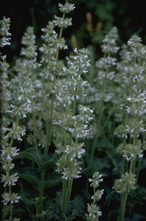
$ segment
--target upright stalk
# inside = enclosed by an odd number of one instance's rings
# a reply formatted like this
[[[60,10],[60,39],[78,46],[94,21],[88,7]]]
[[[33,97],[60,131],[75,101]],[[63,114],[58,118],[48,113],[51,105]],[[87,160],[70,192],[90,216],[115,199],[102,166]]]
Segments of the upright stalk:
[[[71,179],[67,181],[68,180],[63,179],[62,192],[62,213],[66,214],[64,213],[66,213],[66,209],[68,200],[70,200],[72,188],[73,178],[71,178]]]
[[[95,137],[94,138],[93,146],[91,151],[90,160],[90,166],[92,164],[94,152],[95,152],[96,143],[97,143],[98,134],[96,133]]]
[[[11,202],[10,203],[10,212],[9,210],[10,214],[10,220],[13,221],[13,206]],[[14,139],[12,137],[9,145],[8,147],[10,150],[13,144]],[[16,129],[19,123],[19,120],[18,116],[16,120],[16,125],[15,127]],[[11,186],[9,186],[9,194],[11,197],[12,191]],[[11,170],[7,171],[8,178],[10,175],[10,171]]]
[[[62,190],[62,211],[65,215],[66,207],[66,200],[67,190],[66,192],[67,184],[67,180],[63,179]]]
[[[126,204],[128,193],[126,192],[127,193],[122,193],[121,195],[122,201],[121,199],[120,213],[120,221],[124,221],[125,210]]]
[[[36,128],[35,119],[35,115],[34,110],[32,114],[33,122],[33,138],[36,151],[39,164],[40,164],[40,161],[38,149],[36,135]]]
[[[41,179],[40,190],[39,203],[39,213],[41,214],[42,213],[42,209],[43,197],[44,185],[45,171],[41,172]]]
[[[101,123],[103,112],[104,101],[102,99],[99,113],[98,121],[97,119],[97,125],[100,131],[101,127]],[[90,166],[92,163],[94,154],[97,141],[98,136],[97,132],[96,135],[95,135],[93,144],[90,157]],[[106,84],[107,86],[106,78],[103,85],[103,90],[102,88],[103,93],[103,97],[104,97],[106,90]],[[106,68],[106,75],[108,72],[108,68]],[[104,57],[105,59],[106,55],[104,52]],[[108,117],[107,119],[109,119]],[[105,127],[105,124],[104,125]]]
[[[11,202],[10,203],[10,220],[13,221],[13,206]],[[12,194],[11,187],[10,185],[9,187],[9,195],[11,195]]]
[[[62,213],[65,214],[68,200],[70,200],[72,188],[73,179],[71,176],[71,179],[67,180],[63,179],[62,190]],[[73,116],[75,115],[76,105],[76,100],[75,98],[73,105]],[[75,142],[77,146],[78,143],[78,139],[77,138]],[[66,118],[67,116],[67,110],[68,110],[66,107]],[[66,146],[66,139],[65,139],[64,145]],[[66,132],[65,134],[64,132],[65,138],[66,138]],[[74,165],[71,165],[71,170],[73,166]]]
[[[129,173],[135,173],[135,159],[132,159],[130,163],[130,166]],[[130,209],[130,214],[129,212],[130,216],[131,217],[133,206],[132,202],[133,198],[133,190],[131,190],[131,195],[130,193],[131,198]],[[134,133],[133,144],[133,148],[136,144],[136,142],[137,138],[135,134]]]
[[[51,101],[51,111],[50,116],[51,114],[50,120],[47,120],[46,123],[46,130],[47,144],[45,148],[44,154],[45,158],[45,160],[46,160],[49,148],[49,143],[51,138],[52,130],[52,119],[53,113],[54,103],[54,99],[55,97],[53,93]],[[59,37],[59,41],[61,40],[63,31],[63,27],[60,28]],[[58,47],[56,54],[56,62],[58,62],[59,56],[59,49]],[[53,85],[53,89],[56,83],[56,73],[54,76]],[[65,17],[65,11],[63,14],[63,20]],[[67,0],[66,1],[67,3]]]
[[[120,221],[124,221],[125,210],[127,197],[129,195],[126,193],[121,193],[120,202]],[[125,159],[122,155],[121,171],[121,175],[125,173]],[[124,126],[125,128],[127,123],[128,117],[128,113],[126,113],[124,121]],[[126,137],[124,137],[123,144],[123,149],[125,149],[126,143]]]
[[[46,121],[46,138],[47,140],[44,152],[44,159],[46,162],[47,158],[47,157],[49,149],[49,144],[51,139],[52,131],[52,119],[53,115],[54,103],[55,96],[53,93],[51,101],[51,108],[50,115],[51,115],[50,119]],[[39,205],[39,212],[41,215],[42,211],[43,199],[44,185],[45,175],[45,171],[42,171],[41,174],[41,181],[40,188]],[[61,26],[59,34],[59,38],[58,40],[60,41],[62,37],[63,30],[63,26],[62,28]],[[56,62],[58,62],[59,54],[59,49],[58,47],[56,54]],[[53,87],[53,89],[56,83],[56,74],[54,76]],[[65,17],[65,11],[63,14],[63,20]],[[66,1],[67,3],[67,0]]]

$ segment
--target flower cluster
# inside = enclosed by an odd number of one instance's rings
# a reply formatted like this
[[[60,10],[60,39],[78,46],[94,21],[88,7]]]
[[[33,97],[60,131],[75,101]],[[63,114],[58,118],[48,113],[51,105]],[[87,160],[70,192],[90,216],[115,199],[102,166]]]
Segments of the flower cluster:
[[[88,127],[89,121],[93,120],[92,115],[93,111],[90,108],[79,105],[78,108],[80,113],[78,115],[72,116],[74,117],[69,116],[63,120],[59,123],[65,131],[64,137],[61,137],[57,135],[56,139],[58,140],[57,148],[56,152],[59,154],[63,153],[63,154],[60,158],[57,163],[57,171],[60,171],[63,175],[62,179],[63,178],[68,179],[70,179],[71,177],[78,178],[82,168],[78,166],[81,164],[76,159],[80,159],[83,153],[84,155],[85,151],[82,147],[85,145],[82,143],[78,143],[78,139],[80,138],[84,138],[89,135],[88,131]],[[76,143],[72,140],[70,145],[70,140],[68,136],[76,138]],[[68,144],[64,146],[63,143],[66,143],[69,142]],[[62,143],[60,142],[62,139]]]
[[[110,101],[114,102],[113,101],[115,97],[115,92],[113,89],[113,85],[112,83],[115,77],[116,66],[117,64],[117,60],[114,56],[113,58],[114,54],[120,49],[116,46],[116,41],[118,37],[118,32],[116,27],[115,27],[110,30],[109,34],[106,35],[101,46],[102,52],[104,53],[103,57],[98,60],[95,64],[97,72],[97,75],[94,80],[95,84],[94,95],[95,96],[96,94],[95,101],[97,104],[95,108],[97,113],[99,113],[99,115],[101,115],[100,111],[101,113],[106,107],[106,103],[107,105]],[[96,101],[98,98],[98,102]]]
[[[146,97],[145,93],[142,93],[140,94],[136,97],[129,97],[126,99],[130,102],[128,102],[128,106],[126,108],[127,113],[130,113],[133,117],[140,116],[140,117],[144,115],[146,112]]]
[[[124,157],[124,159],[125,157],[127,161],[130,161],[132,159],[136,159],[136,157],[141,158],[143,157],[143,152],[142,147],[141,140],[138,140],[136,145],[134,146],[131,144],[126,144],[124,147],[123,143],[119,144],[119,145],[116,150],[117,152],[118,153]]]
[[[0,47],[3,47],[7,45],[10,45],[10,37],[8,36],[11,36],[11,33],[9,33],[10,23],[10,18],[8,18],[2,17],[4,18],[0,21],[1,29],[0,27],[0,31],[2,38],[0,40]]]
[[[73,121],[73,128],[71,128],[67,129],[71,132],[72,132],[72,136],[77,139],[78,138],[85,138],[89,135],[89,131],[88,126],[89,122],[93,119],[93,112],[90,108],[80,105],[78,107],[80,114],[77,115],[72,117]]]
[[[22,39],[22,42],[21,43],[27,47],[25,48],[22,47],[21,49],[21,53],[19,54],[23,56],[24,55],[29,59],[35,58],[37,55],[35,43],[35,36],[33,32],[33,28],[32,27],[28,27],[27,30],[27,31],[24,35]]]
[[[136,175],[132,173],[127,173],[127,172],[124,174],[122,174],[121,179],[115,181],[114,186],[115,190],[121,193],[130,193],[131,190],[135,190],[136,188],[135,184],[136,182]]]
[[[106,35],[103,41],[103,44],[101,45],[102,51],[103,52],[107,54],[116,53],[117,53],[118,49],[119,51],[119,46],[118,48],[116,44],[117,36],[117,28],[115,27],[113,27],[109,33],[107,34],[109,35]]]
[[[86,214],[86,216],[87,220],[92,221],[96,221],[96,220],[98,221],[99,220],[99,216],[103,215],[102,214],[102,212],[98,209],[100,208],[96,205],[96,201],[97,203],[101,198],[103,194],[104,190],[96,190],[96,188],[98,188],[100,183],[101,182],[103,181],[102,176],[103,175],[98,173],[100,172],[95,172],[92,177],[92,179],[89,179],[89,182],[91,182],[90,186],[92,186],[94,190],[94,195],[90,198],[94,201],[92,202],[94,203],[88,204],[87,210],[89,214]]]
[[[67,28],[67,27],[72,25],[71,19],[72,20],[71,18],[64,18],[66,19],[62,18],[58,17],[59,16],[54,16],[55,20],[53,20],[53,24],[54,22],[55,26],[58,26],[60,28]]]
[[[90,186],[93,186],[94,189],[98,187],[101,181],[102,182],[103,181],[102,176],[103,175],[98,173],[100,172],[95,172],[92,177],[92,179],[89,179],[89,182],[91,182]]]
[[[141,42],[141,38],[134,34],[129,40],[126,45],[122,46],[122,50],[120,53],[122,60],[117,66],[118,73],[115,78],[115,82],[119,83],[119,87],[117,87],[117,94],[119,98],[117,104],[121,112],[123,112],[123,124],[118,125],[115,131],[115,134],[123,139],[123,143],[119,144],[116,151],[123,157],[122,163],[121,178],[116,180],[114,184],[115,190],[121,193],[121,202],[120,217],[124,217],[125,210],[127,198],[128,194],[136,189],[136,182],[139,172],[139,168],[136,177],[135,173],[135,164],[138,157],[139,165],[143,156],[144,139],[141,141],[141,136],[145,137],[144,134],[146,131],[145,126],[146,100],[145,82],[145,78],[144,74],[146,70],[145,62],[146,64],[145,55],[145,48]],[[125,168],[125,159],[126,161],[127,168]]]
[[[56,171],[62,174],[62,179],[70,180],[72,179],[81,177],[81,172],[82,168],[80,167],[80,163],[75,157],[71,157],[71,159],[67,156],[70,154],[66,153],[68,154],[64,154],[61,156],[56,164],[57,165],[57,169]]]
[[[3,86],[2,88],[3,100],[2,111],[2,122],[3,124],[1,130],[1,153],[2,169],[5,174],[2,174],[1,180],[3,184],[4,187],[9,187],[8,189],[6,188],[4,193],[2,195],[3,201],[2,201],[4,205],[10,205],[19,201],[20,195],[19,197],[17,193],[11,193],[11,187],[15,185],[19,177],[18,177],[17,173],[13,173],[12,171],[14,167],[13,159],[18,155],[18,151],[17,147],[12,147],[14,139],[21,140],[21,136],[25,135],[25,131],[18,126],[18,119],[17,121],[13,123],[13,127],[9,128],[10,123],[8,119],[11,119],[11,112],[9,102],[11,101],[11,97],[9,93],[9,88],[8,77],[7,73],[8,65],[6,62],[6,56],[2,57],[1,65],[2,69],[1,68],[2,75],[1,73]],[[10,24],[10,19],[6,19],[5,16],[1,22],[0,20],[1,26],[1,35],[3,36],[1,40],[1,47],[5,46],[10,44],[10,40],[9,36],[10,36],[9,30]],[[8,114],[9,116],[6,115]]]
[[[69,4],[68,1],[65,5],[59,4],[61,3],[58,4],[59,8],[59,9],[62,13],[66,12],[64,13],[69,13],[75,9],[75,5],[73,4]]]
[[[4,205],[7,205],[10,201],[11,204],[16,203],[18,203],[20,198],[21,197],[16,194],[17,193],[8,194],[10,193],[5,193],[1,196],[3,197],[3,201]]]
[[[99,216],[103,215],[102,214],[99,208],[99,207],[94,204],[90,204],[92,205],[88,204],[87,210],[89,214],[88,216],[86,213],[86,219],[89,221],[99,221]]]
[[[141,39],[137,35],[133,35],[131,39],[128,41],[127,45],[128,46],[123,48],[122,55],[122,59],[123,59],[119,65],[118,66],[119,73],[117,75],[115,80],[120,83],[120,87],[123,89],[119,92],[121,93],[125,92],[124,93],[121,97],[123,96],[123,99],[119,99],[121,103],[119,105],[122,112],[123,110],[128,117],[128,119],[125,125],[119,125],[116,129],[115,134],[121,137],[123,137],[127,138],[128,134],[132,137],[137,136],[135,137],[139,137],[140,133],[144,133],[146,131],[144,123],[145,119],[146,107],[146,103],[145,98],[146,100],[144,84],[145,58],[142,56],[145,50],[143,45],[141,43]]]

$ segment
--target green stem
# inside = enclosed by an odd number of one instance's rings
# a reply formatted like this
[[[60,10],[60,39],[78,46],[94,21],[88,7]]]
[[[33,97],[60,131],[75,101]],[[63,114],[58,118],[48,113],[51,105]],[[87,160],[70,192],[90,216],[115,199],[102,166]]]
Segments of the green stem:
[[[114,159],[114,133],[112,136],[112,159]],[[114,116],[113,127],[113,133],[115,130],[115,118]]]
[[[91,153],[90,158],[90,166],[92,164],[94,152],[95,152],[96,143],[97,143],[98,134],[96,132],[96,136],[94,137],[94,141]]]
[[[67,197],[66,201],[70,200],[72,188],[73,178],[70,178],[72,179],[68,181],[67,193]]]
[[[51,139],[52,127],[52,122],[49,122],[49,119],[46,123],[46,142],[47,140],[46,145],[44,152],[44,159],[46,162],[47,158],[47,157],[49,149],[49,144]]]
[[[126,159],[125,164],[125,168],[124,173],[127,172],[128,172],[129,168],[129,163]]]
[[[41,182],[40,191],[39,204],[39,212],[41,215],[42,211],[43,199],[43,197],[44,185],[45,171],[42,171],[41,174]]]
[[[129,174],[131,174],[133,170],[133,160],[134,162],[133,158],[130,163]]]
[[[68,200],[70,200],[72,188],[73,178],[71,178],[71,179],[67,181],[68,180],[63,179],[62,194],[62,211],[65,215]]]
[[[62,195],[62,211],[65,215],[68,200],[70,200],[72,188],[73,179],[72,177],[70,181],[69,179],[67,183],[67,180],[63,180]]]
[[[130,193],[131,198],[130,207],[129,213],[129,217],[131,217],[132,213],[133,206],[132,202],[133,198],[133,194],[134,194],[133,190],[131,190],[131,195]]]
[[[101,127],[101,129],[102,131],[108,122],[111,116],[111,115],[110,113],[105,121],[104,125]]]
[[[121,196],[121,200],[120,213],[120,221],[124,221],[125,210],[126,204],[128,193],[122,193]]]
[[[38,161],[40,165],[40,161],[38,149],[36,135],[36,126],[35,119],[35,115],[34,110],[32,114],[33,122],[33,136],[35,147],[38,160]]]
[[[67,185],[67,180],[63,179],[62,190],[62,211],[65,215],[66,209],[66,201],[65,203],[66,199],[66,197],[67,191],[66,193],[67,189],[66,191]]]
[[[122,157],[122,162],[121,171],[121,175],[124,174],[125,170],[125,159],[126,158]]]
[[[94,196],[93,203],[94,205],[96,201]],[[94,187],[94,195],[95,197],[95,192],[96,192]]]
[[[137,176],[137,181],[135,182],[138,182],[139,175],[141,164],[142,158],[139,158],[138,163]]]
[[[14,138],[11,138],[10,145],[9,143],[8,149],[10,149],[11,148],[13,144]],[[19,118],[17,116],[16,123],[16,127],[15,127],[16,129],[19,123]]]
[[[143,134],[142,145],[144,145],[145,140],[146,136],[146,133]]]
[[[13,219],[13,206],[11,202],[10,203],[10,220],[12,221]],[[10,149],[11,148],[13,144],[14,138],[11,138],[10,145],[9,143],[8,149]],[[18,116],[16,120],[16,125],[15,127],[16,129],[19,123],[19,119]],[[9,186],[9,193],[10,197],[12,193],[11,190],[11,186]],[[10,173],[10,171],[8,171],[8,176]],[[3,162],[3,164],[5,160],[4,158]]]
[[[134,173],[135,173],[135,159],[132,159],[130,163],[129,174]],[[133,206],[132,202],[133,198],[133,195],[134,193],[132,189],[130,195],[131,196],[130,209],[129,213],[130,215],[131,218]],[[133,148],[136,144],[136,142],[137,138],[134,134],[133,144]]]
[[[76,107],[76,98],[73,103],[73,117],[75,115]]]
[[[10,203],[10,220],[12,221],[13,219],[13,206],[11,202]],[[9,194],[11,197],[11,186],[9,186]]]

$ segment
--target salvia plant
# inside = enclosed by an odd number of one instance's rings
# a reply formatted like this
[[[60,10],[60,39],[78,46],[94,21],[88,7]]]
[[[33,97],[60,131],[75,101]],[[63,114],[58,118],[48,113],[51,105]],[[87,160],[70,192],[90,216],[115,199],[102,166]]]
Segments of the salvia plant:
[[[3,220],[42,220],[75,220],[79,218],[83,220],[116,220],[124,221],[124,216],[136,220],[134,210],[134,201],[139,190],[143,191],[138,184],[138,180],[144,157],[146,128],[146,48],[142,43],[141,39],[136,33],[121,48],[117,45],[118,31],[115,26],[106,34],[102,42],[101,49],[103,56],[96,62],[92,47],[79,49],[76,42],[71,53],[65,58],[61,60],[59,55],[64,50],[69,49],[63,36],[63,30],[72,25],[72,19],[67,17],[67,14],[75,9],[75,5],[66,0],[64,5],[59,3],[58,7],[62,17],[55,15],[53,21],[49,21],[45,28],[42,28],[42,45],[37,48],[33,27],[28,27],[22,39],[22,47],[20,53],[20,57],[15,60],[15,64],[9,68],[6,57],[1,52],[1,114],[2,118],[1,137],[1,168],[2,172],[1,179],[3,186],[2,200],[3,206]],[[5,17],[0,21],[1,27],[1,36],[0,47],[10,45],[10,19]],[[105,215],[102,211],[104,207],[102,201],[105,200],[105,204],[109,204],[113,193],[118,195],[118,202],[113,211],[117,218],[109,219],[114,215],[110,212]],[[111,186],[107,188],[106,180],[111,170],[113,173]],[[80,183],[83,177],[84,183],[81,188]],[[81,190],[76,195],[76,188]],[[29,214],[24,218],[26,213]]]

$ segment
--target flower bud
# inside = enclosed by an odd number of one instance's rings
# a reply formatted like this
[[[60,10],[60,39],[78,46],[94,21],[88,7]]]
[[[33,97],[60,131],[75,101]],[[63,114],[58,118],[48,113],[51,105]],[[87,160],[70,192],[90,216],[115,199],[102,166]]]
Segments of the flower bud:
[[[99,33],[101,31],[102,27],[102,22],[98,22],[96,26],[96,32]]]
[[[92,14],[89,12],[87,12],[86,15],[87,24],[86,27],[87,31],[90,32],[92,31]]]
[[[77,40],[74,34],[73,36],[72,34],[71,39],[71,44],[73,48],[73,49],[77,48]]]

